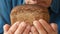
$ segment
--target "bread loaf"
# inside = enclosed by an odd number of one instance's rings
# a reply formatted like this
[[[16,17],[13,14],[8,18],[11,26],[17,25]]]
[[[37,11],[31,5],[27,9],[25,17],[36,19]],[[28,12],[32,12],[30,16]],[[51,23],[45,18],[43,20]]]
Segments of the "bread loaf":
[[[10,16],[11,20],[11,24],[13,24],[17,21],[21,21],[20,22],[24,21],[28,24],[32,25],[33,21],[36,20],[43,19],[47,21],[48,23],[50,18],[49,14],[48,9],[42,6],[36,5],[32,5],[26,4],[28,5],[24,5],[16,6],[16,7],[12,9]]]

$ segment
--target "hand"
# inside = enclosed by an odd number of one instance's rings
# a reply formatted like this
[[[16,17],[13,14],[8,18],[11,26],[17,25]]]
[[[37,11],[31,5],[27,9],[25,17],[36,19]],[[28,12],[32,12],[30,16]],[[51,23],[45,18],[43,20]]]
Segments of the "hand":
[[[38,21],[34,21],[33,24],[34,26],[31,27],[31,32],[34,34],[58,34],[57,24],[53,23],[52,24],[48,24],[45,20],[41,19]]]
[[[35,4],[40,5],[44,7],[49,7],[51,5],[52,1],[53,0],[25,0],[25,3],[28,4]]]
[[[4,34],[26,34],[31,33],[29,32],[31,28],[30,29],[30,25],[28,25],[24,22],[18,23],[20,22],[18,22],[14,24],[10,27],[11,26],[7,24],[5,25],[4,26]]]

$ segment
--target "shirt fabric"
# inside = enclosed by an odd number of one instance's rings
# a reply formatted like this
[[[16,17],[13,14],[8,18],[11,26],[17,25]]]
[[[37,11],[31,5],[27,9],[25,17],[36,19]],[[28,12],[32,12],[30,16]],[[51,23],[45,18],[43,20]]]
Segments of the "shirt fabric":
[[[9,24],[10,26],[10,13],[12,9],[13,8],[18,5],[20,5],[24,4],[24,0],[0,0],[0,34],[3,34],[3,27],[5,24]],[[58,24],[58,34],[60,34],[60,1],[59,3],[60,0],[53,0],[53,1],[49,9],[50,17],[50,22],[56,22],[54,23]]]

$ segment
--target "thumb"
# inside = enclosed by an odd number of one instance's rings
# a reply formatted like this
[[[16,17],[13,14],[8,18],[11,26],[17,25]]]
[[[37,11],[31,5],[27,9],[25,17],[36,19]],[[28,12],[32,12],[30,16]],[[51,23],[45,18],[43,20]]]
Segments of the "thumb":
[[[6,32],[9,30],[10,26],[11,25],[5,24],[3,28],[5,33]]]
[[[51,27],[52,27],[54,31],[58,31],[58,27],[57,24],[53,23],[51,23]]]

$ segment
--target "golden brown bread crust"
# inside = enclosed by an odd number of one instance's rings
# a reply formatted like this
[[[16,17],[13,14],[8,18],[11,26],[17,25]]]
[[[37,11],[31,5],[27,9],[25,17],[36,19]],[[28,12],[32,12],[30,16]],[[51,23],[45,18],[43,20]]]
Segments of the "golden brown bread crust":
[[[21,21],[20,22],[24,21],[31,25],[33,24],[31,23],[35,20],[43,19],[47,21],[48,22],[49,22],[49,18],[50,18],[48,11],[48,9],[38,5],[22,5],[18,6],[14,8],[13,9],[11,12],[10,16],[11,20],[11,24],[13,24],[17,21]]]

